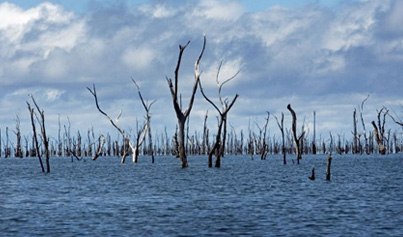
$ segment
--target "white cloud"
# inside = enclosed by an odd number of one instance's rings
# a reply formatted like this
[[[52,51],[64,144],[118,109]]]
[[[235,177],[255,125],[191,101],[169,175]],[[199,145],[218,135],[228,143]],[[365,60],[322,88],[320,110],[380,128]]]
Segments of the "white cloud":
[[[229,21],[233,21],[237,19],[241,16],[244,11],[242,6],[236,2],[226,1],[206,0],[202,0],[200,4],[193,10],[193,15],[198,16],[204,17],[208,19],[219,20]]]
[[[143,13],[148,14],[155,18],[163,18],[170,17],[175,15],[176,11],[172,8],[167,7],[161,4],[156,4],[158,5],[144,5],[139,7],[139,8]]]
[[[154,54],[152,50],[148,48],[127,48],[123,53],[122,58],[122,62],[128,67],[134,68],[138,70],[142,70],[145,69],[150,66],[154,57]]]

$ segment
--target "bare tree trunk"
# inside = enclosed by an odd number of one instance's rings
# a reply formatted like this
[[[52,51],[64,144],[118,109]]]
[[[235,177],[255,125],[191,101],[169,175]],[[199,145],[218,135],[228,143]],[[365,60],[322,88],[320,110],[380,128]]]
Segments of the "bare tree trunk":
[[[353,123],[354,127],[353,136],[353,148],[352,152],[353,154],[357,154],[358,152],[358,142],[359,138],[357,132],[357,122],[356,113],[356,109],[354,109],[353,116]]]
[[[200,90],[204,98],[208,102],[216,109],[220,116],[219,119],[219,126],[216,137],[216,141],[212,149],[209,154],[209,162],[208,166],[211,167],[211,162],[212,156],[215,152],[216,158],[215,168],[220,168],[221,164],[221,159],[224,155],[225,148],[226,136],[227,130],[226,132],[227,115],[230,110],[234,104],[238,97],[237,93],[232,100],[230,104],[227,99],[225,100],[222,99],[221,93],[223,85],[233,79],[238,75],[239,71],[233,76],[226,80],[221,83],[219,81],[219,75],[222,64],[222,60],[221,62],[216,76],[216,80],[218,87],[218,97],[222,107],[222,110],[219,109],[217,105],[208,98],[204,92],[200,79],[199,82],[200,86]],[[222,129],[224,130],[222,133]]]
[[[284,114],[282,111],[281,116],[281,118],[280,123],[276,116],[274,116],[276,120],[278,126],[281,132],[282,138],[282,150],[283,160],[283,164],[285,165],[287,164],[286,157],[286,151],[285,142],[284,125]]]
[[[35,145],[36,155],[38,156],[39,162],[43,173],[44,171],[45,173],[44,165],[43,167],[42,157],[40,152],[39,145],[37,137],[35,121],[34,119],[35,113],[33,108],[31,108],[30,104],[27,102],[29,112],[30,112],[31,123],[33,130],[33,137]]]
[[[293,121],[292,124],[292,130],[294,141],[296,147],[295,151],[296,151],[297,160],[297,164],[299,164],[302,157],[301,146],[301,142],[304,136],[305,132],[306,131],[302,131],[301,135],[298,138],[297,133],[297,119],[295,111],[292,108],[290,104],[289,105],[288,103],[287,108],[290,112],[292,116]]]
[[[197,60],[196,60],[194,72],[195,72],[195,83],[194,83],[189,102],[188,107],[183,113],[177,97],[179,96],[178,89],[179,72],[182,56],[184,51],[189,44],[190,40],[185,46],[179,45],[179,53],[177,65],[175,71],[175,79],[174,84],[171,78],[166,78],[168,83],[168,84],[172,97],[174,109],[177,117],[178,123],[179,135],[178,133],[179,141],[179,155],[182,164],[182,168],[188,168],[188,163],[187,158],[185,150],[185,128],[184,128],[186,121],[188,118],[192,109],[195,96],[200,79],[199,64],[204,52],[206,43],[206,37],[204,37],[204,41],[202,50]]]
[[[365,102],[366,102],[371,94],[367,94],[369,95],[362,101],[360,108],[360,116],[363,129],[363,133],[365,142],[365,151],[368,156],[369,154],[369,148],[368,139],[367,135],[366,128],[363,116],[363,110]]]
[[[385,128],[386,116],[388,113],[390,111],[385,108],[383,108],[379,111],[378,112],[378,117],[377,115],[378,121],[378,128],[377,126],[375,122],[376,121],[372,121],[372,124],[374,128],[374,135],[378,146],[378,150],[381,155],[385,155],[387,150],[386,146],[385,148],[385,143],[387,142],[387,138],[385,136]],[[383,120],[381,117],[382,113],[383,115]]]
[[[102,155],[103,147],[105,143],[105,139],[104,135],[101,135],[99,138],[97,150],[95,154],[92,158],[92,160],[96,160],[98,157]]]
[[[314,121],[313,130],[314,128],[313,134],[312,149],[312,154],[316,155],[317,154],[316,139],[316,111],[313,112]]]
[[[50,171],[50,163],[49,144],[49,140],[46,133],[44,111],[40,109],[33,96],[34,95],[30,95],[31,98],[40,116],[41,117],[36,119],[40,122],[40,123],[42,139],[44,147],[44,153],[46,162],[47,170],[48,174]],[[28,107],[30,111],[33,115],[35,109],[31,109],[31,108],[28,102]],[[39,147],[37,147],[37,152],[39,152]]]
[[[20,119],[18,115],[16,117],[15,123],[16,121],[16,129],[15,131],[17,144],[16,142],[16,150],[14,156],[22,158],[23,156],[23,154],[21,146],[21,136],[20,123]]]
[[[328,157],[327,163],[326,176],[326,180],[330,181],[331,173],[331,167],[332,157],[330,154]]]
[[[263,132],[262,149],[261,156],[261,160],[266,160],[266,157],[268,153],[267,149],[266,138],[267,128],[270,116],[270,114],[271,113],[267,112],[267,116],[265,125],[264,126]]]

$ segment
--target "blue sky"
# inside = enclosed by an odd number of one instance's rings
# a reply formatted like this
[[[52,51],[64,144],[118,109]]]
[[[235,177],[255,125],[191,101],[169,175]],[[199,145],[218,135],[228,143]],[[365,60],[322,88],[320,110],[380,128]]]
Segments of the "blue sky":
[[[238,0],[245,8],[248,11],[254,12],[264,10],[275,5],[287,7],[300,7],[307,4],[318,4],[323,5],[329,7],[333,7],[337,6],[341,3],[346,3],[354,1],[352,0],[348,1],[332,0],[251,0]],[[92,3],[97,2],[107,5],[115,4],[120,1],[112,0],[97,0],[99,1],[91,0],[59,0],[55,1],[48,1],[57,4],[62,5],[65,9],[79,13],[85,13],[89,7]],[[31,8],[39,4],[47,1],[43,0],[15,0],[11,1],[8,1],[16,4],[25,9]],[[150,1],[144,0],[128,0],[124,1],[122,0],[119,2],[129,5],[133,7],[144,4],[150,3]],[[153,1],[156,2],[165,2],[163,1]],[[8,2],[6,1],[0,1],[3,2]]]
[[[290,124],[290,116],[286,108],[288,103],[292,104],[298,115],[300,126],[305,121],[305,128],[312,133],[313,111],[317,114],[317,130],[325,137],[331,132],[351,137],[353,110],[371,93],[363,112],[368,128],[371,121],[376,119],[376,110],[385,106],[400,114],[403,101],[401,90],[403,79],[403,31],[401,25],[403,21],[403,2],[394,0],[364,1],[234,1],[197,0],[193,1],[57,1],[20,1],[0,2],[0,128],[14,127],[16,114],[20,116],[26,131],[30,131],[26,106],[27,95],[33,93],[45,110],[49,128],[56,132],[58,117],[64,125],[70,120],[72,130],[86,130],[92,126],[97,133],[115,132],[106,119],[99,114],[86,87],[96,84],[102,106],[113,118],[122,110],[121,126],[128,130],[134,130],[136,119],[141,121],[144,114],[131,78],[135,78],[142,90],[144,97],[158,102],[153,106],[152,119],[155,133],[162,132],[166,126],[169,131],[174,130],[176,122],[165,77],[172,77],[176,62],[178,45],[192,40],[185,53],[181,72],[180,87],[185,102],[193,80],[193,65],[201,47],[203,35],[207,35],[207,48],[201,63],[202,81],[208,95],[214,98],[217,93],[215,77],[219,62],[223,60],[221,75],[223,81],[241,69],[240,74],[223,88],[223,96],[241,95],[229,116],[229,123],[238,130],[247,130],[249,125],[265,123],[266,111],[279,115],[283,111],[286,115],[286,123]],[[209,110],[209,123],[212,130],[216,127],[214,110],[198,94],[191,118],[191,130],[200,130],[205,112]],[[271,136],[279,132],[273,118],[269,124]],[[389,121],[388,125],[393,131],[399,129]]]

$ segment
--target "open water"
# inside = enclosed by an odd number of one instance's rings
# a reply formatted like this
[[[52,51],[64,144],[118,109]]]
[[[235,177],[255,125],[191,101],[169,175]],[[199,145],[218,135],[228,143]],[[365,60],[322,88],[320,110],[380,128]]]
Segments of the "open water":
[[[51,158],[51,174],[42,173],[37,159],[31,158],[18,159],[14,158],[0,159],[0,236],[75,236],[79,235],[102,236],[308,236],[403,236],[403,155],[375,156],[333,156],[331,181],[326,181],[326,155],[304,156],[300,165],[292,164],[294,157],[288,156],[288,164],[283,166],[281,156],[268,156],[267,161],[253,160],[248,156],[227,156],[223,160],[221,169],[207,168],[207,157],[197,156],[189,158],[189,169],[182,169],[178,159],[171,157],[156,157],[156,163],[152,165],[149,157],[141,157],[138,164],[129,163],[121,165],[118,157],[101,157],[96,161],[88,160],[71,162],[70,158]],[[308,179],[314,166],[316,171],[316,181]]]

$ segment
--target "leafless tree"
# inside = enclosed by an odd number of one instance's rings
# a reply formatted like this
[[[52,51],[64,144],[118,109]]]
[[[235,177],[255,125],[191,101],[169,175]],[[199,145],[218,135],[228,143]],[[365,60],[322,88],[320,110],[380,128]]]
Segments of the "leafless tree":
[[[147,102],[149,101],[144,101],[143,97],[141,93],[140,88],[134,79],[132,79],[132,80],[136,87],[138,92],[139,97],[146,112],[146,118],[145,116],[146,121],[145,128],[144,126],[140,134],[137,134],[136,146],[136,150],[137,154],[139,149],[144,141],[147,134],[148,132],[149,144],[149,152],[151,153],[152,159],[152,164],[155,161],[153,147],[152,139],[151,126],[150,127],[151,121],[151,117],[150,110],[152,105],[156,102],[155,100],[150,103]],[[136,157],[137,158],[138,154]]]
[[[286,157],[286,151],[285,142],[284,125],[284,114],[282,111],[280,122],[279,121],[277,117],[277,116],[274,115],[275,118],[278,126],[281,132],[282,138],[282,150],[283,160],[283,164],[285,165],[287,164]]]
[[[222,64],[221,60],[216,76],[216,81],[218,88],[218,98],[222,108],[221,111],[218,107],[214,102],[207,97],[204,91],[200,80],[199,79],[200,89],[202,94],[206,101],[207,101],[216,109],[219,114],[219,121],[218,130],[216,135],[216,139],[213,147],[209,154],[208,165],[210,167],[212,167],[212,157],[215,153],[216,159],[215,167],[218,168],[221,166],[221,157],[224,157],[227,129],[227,117],[228,113],[236,101],[239,95],[237,93],[234,97],[230,103],[228,98],[223,99],[221,94],[223,85],[224,85],[236,77],[239,73],[239,71],[231,77],[227,79],[222,82],[219,81],[219,75],[221,70]]]
[[[31,107],[31,106],[28,101],[27,103],[29,112],[30,112],[31,118],[31,122],[33,129],[33,136],[35,141],[36,153],[39,159],[41,167],[43,172],[45,172],[42,161],[42,156],[45,155],[45,158],[47,170],[48,174],[50,171],[50,164],[49,143],[49,138],[47,137],[45,125],[45,120],[44,111],[40,109],[40,108],[36,102],[33,95],[31,94],[30,96],[33,103],[34,103],[37,113],[39,113],[39,118],[38,116],[35,112],[35,109]],[[42,142],[43,144],[44,154],[40,152],[39,143],[37,136],[36,129],[36,123],[34,117],[35,117],[39,124],[40,125]]]
[[[375,121],[372,121],[372,124],[374,128],[374,133],[375,139],[378,145],[378,150],[381,155],[385,155],[387,150],[387,149],[385,146],[385,145],[387,141],[387,137],[385,137],[385,129],[386,117],[389,112],[389,110],[384,107],[381,110],[377,111],[378,115],[377,114],[378,122],[378,127]],[[383,114],[383,118],[382,116]]]
[[[316,138],[316,111],[314,111],[313,114],[314,119],[313,130],[313,134],[312,149],[312,154],[316,155],[315,154],[317,153]]]
[[[185,147],[185,124],[189,116],[192,109],[195,96],[200,79],[199,64],[204,52],[206,44],[206,37],[204,37],[203,47],[201,52],[195,63],[194,74],[195,72],[195,80],[192,91],[190,97],[188,108],[183,112],[179,100],[180,95],[178,90],[179,72],[180,67],[183,53],[187,46],[188,46],[190,42],[189,40],[185,46],[179,45],[179,54],[177,64],[175,71],[175,76],[174,81],[170,78],[166,78],[172,97],[173,104],[177,119],[178,119],[178,146],[179,158],[181,159],[182,169],[188,167],[188,163],[187,158]]]
[[[363,116],[363,111],[365,102],[368,100],[371,94],[370,92],[365,99],[362,102],[359,108],[360,116],[363,129],[362,134],[364,135],[365,145],[365,151],[368,156],[369,153],[369,142],[366,130],[366,128]]]
[[[269,122],[270,114],[268,111],[267,114],[266,122],[264,126],[263,132],[262,145],[261,160],[266,160],[266,157],[268,153],[266,138],[267,131],[267,127]]]
[[[297,160],[297,164],[299,164],[302,157],[302,148],[301,143],[303,140],[303,139],[305,132],[303,129],[301,133],[298,137],[297,134],[297,117],[295,112],[292,108],[290,104],[289,105],[288,103],[287,108],[290,112],[291,113],[293,122],[292,123],[292,132],[294,140],[296,152]]]
[[[139,142],[144,141],[145,135],[147,132],[149,123],[145,123],[142,127],[140,131],[141,132],[137,134],[136,144],[133,144],[130,139],[130,135],[128,134],[118,126],[117,122],[111,119],[111,117],[100,108],[96,91],[95,85],[94,83],[93,88],[94,89],[87,88],[94,97],[96,106],[99,112],[109,119],[109,120],[113,127],[115,127],[120,134],[122,135],[123,139],[123,147],[124,147],[122,156],[121,163],[124,163],[126,158],[128,154],[127,149],[127,145],[132,150],[133,162],[137,162],[138,153],[139,155],[138,151],[141,145]],[[118,120],[122,113],[121,111],[116,120]],[[139,138],[140,133],[141,134],[141,140]]]
[[[16,122],[16,130],[14,132],[16,136],[16,149],[14,155],[15,157],[19,157],[22,158],[23,156],[23,154],[21,144],[21,134],[20,123],[20,119],[18,115],[16,115],[15,124]]]

